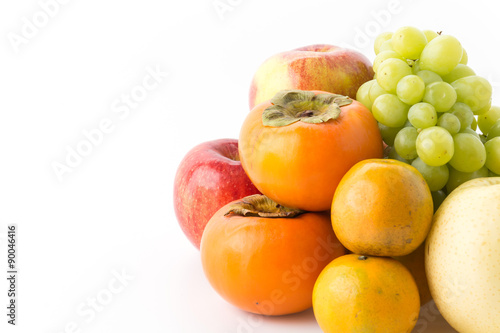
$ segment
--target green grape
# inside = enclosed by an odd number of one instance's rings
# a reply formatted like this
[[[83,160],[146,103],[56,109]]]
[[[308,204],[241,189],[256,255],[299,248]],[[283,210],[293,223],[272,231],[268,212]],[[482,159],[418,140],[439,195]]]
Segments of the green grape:
[[[423,101],[432,104],[435,108],[437,112],[444,112],[449,110],[455,103],[457,99],[457,95],[453,87],[449,83],[443,82],[435,82],[426,86]]]
[[[376,55],[378,55],[380,51],[380,47],[385,41],[390,40],[393,34],[392,32],[383,32],[376,37],[374,43],[374,51]]]
[[[417,137],[416,146],[418,156],[427,164],[431,166],[440,166],[446,164],[452,158],[454,151],[453,139],[450,133],[441,127],[434,126],[422,130]]]
[[[427,42],[429,42],[436,37],[440,35],[436,32],[432,30],[423,30],[424,35],[426,36]]]
[[[500,119],[500,107],[496,106],[492,106],[489,110],[489,111],[483,114],[478,116],[478,124],[479,128],[484,135],[488,135],[489,132],[491,127]]]
[[[443,81],[441,77],[437,73],[427,70],[421,70],[416,73],[417,77],[418,76],[423,80],[426,86],[432,83],[437,82],[441,82]]]
[[[500,174],[500,137],[495,137],[485,143],[484,145],[486,152],[486,161],[485,166],[492,172],[496,174]]]
[[[500,119],[499,119],[492,125],[489,131],[487,136],[487,140],[491,140],[491,139],[496,137],[500,137]]]
[[[433,71],[442,76],[448,74],[459,63],[462,56],[462,47],[459,41],[455,37],[448,35],[440,35],[431,40],[424,48],[420,57],[420,68]]]
[[[416,158],[411,165],[417,169],[422,175],[426,181],[431,191],[436,191],[440,190],[445,187],[445,186],[448,181],[449,175],[449,171],[447,165],[436,166],[432,166],[425,164],[420,158]]]
[[[491,102],[492,90],[491,84],[485,79],[479,76],[474,75],[461,78],[451,83],[457,94],[457,101],[462,102],[470,106],[472,111],[476,114],[487,112],[485,109]]]
[[[395,138],[394,145],[396,151],[403,159],[411,160],[417,157],[416,144],[416,140],[418,135],[417,130],[413,127],[405,127],[399,131]]]
[[[486,153],[485,148],[480,140],[474,135],[466,133],[459,133],[453,136],[454,146],[454,152],[453,156],[449,162],[450,165],[457,170],[463,172],[474,172],[481,168],[485,164],[486,158]]]
[[[385,51],[389,50],[394,51],[394,49],[392,45],[391,39],[389,39],[382,43],[379,48],[379,53]]]
[[[397,84],[396,92],[401,101],[407,104],[413,105],[421,101],[424,95],[425,90],[425,86],[424,82],[421,78],[416,75],[407,75],[400,80]]]
[[[437,112],[437,115],[438,119],[444,114],[447,112]]]
[[[378,126],[383,140],[388,146],[392,146],[394,145],[394,141],[397,134],[403,127],[397,127],[395,128],[386,126],[379,122],[378,121]]]
[[[432,200],[433,198],[434,213],[436,213],[436,212],[446,197],[447,195],[445,191],[444,190],[441,190],[437,191],[431,192]]]
[[[372,103],[380,96],[389,93],[386,91],[381,87],[380,86],[376,80],[375,81],[372,85],[369,92],[369,96]]]
[[[444,113],[438,118],[437,125],[437,126],[441,127],[447,130],[450,134],[454,135],[460,131],[461,125],[460,121],[458,117],[450,113]]]
[[[381,87],[389,93],[395,94],[397,85],[400,79],[412,73],[409,65],[404,61],[400,59],[391,58],[387,59],[379,65],[377,73],[377,81]]]
[[[480,109],[473,112],[476,115],[482,115],[488,112],[490,109],[492,105],[491,104],[491,100],[482,108],[480,108]]]
[[[475,116],[472,121],[471,128],[472,130],[476,131],[477,129],[477,120]]]
[[[398,154],[394,147],[390,147],[389,149],[388,158],[391,159],[397,160],[403,162],[407,164],[408,164],[412,163],[410,161],[405,159]]]
[[[411,106],[408,113],[408,119],[412,126],[424,129],[436,125],[438,117],[434,107],[430,103],[421,102]]]
[[[413,62],[411,66],[413,75],[414,74],[416,74],[420,71],[421,71],[420,65],[420,61],[418,59],[414,61]]]
[[[474,115],[472,111],[468,105],[464,103],[458,102],[453,105],[449,111],[452,114],[456,116],[459,120],[461,125],[460,130],[461,131],[471,126],[473,121]]]
[[[459,63],[462,64],[467,65],[468,61],[468,55],[465,49],[463,47],[463,50],[462,57]]]
[[[385,94],[376,98],[372,106],[372,113],[376,120],[385,125],[389,127],[399,127],[404,126],[407,119],[407,115],[409,107],[408,105],[400,101],[400,100],[396,95],[390,94]]]
[[[376,74],[379,67],[381,63],[388,59],[393,58],[399,59],[402,60],[406,60],[402,57],[396,52],[394,51],[389,50],[378,53],[373,62],[373,69]]]
[[[465,128],[465,129],[460,131],[459,133],[466,133],[474,135],[476,138],[480,140],[480,135],[475,131],[470,128]]]
[[[451,83],[463,77],[471,76],[476,75],[474,71],[468,66],[463,64],[458,64],[451,72],[446,75],[442,76],[443,81],[450,83]]]
[[[427,39],[424,33],[417,28],[413,27],[405,26],[407,27],[402,27],[396,30],[392,36],[392,45],[395,51],[399,53],[402,56],[409,59],[418,59],[422,51],[427,43]]]
[[[467,181],[477,178],[488,177],[488,170],[486,166],[484,166],[478,170],[474,172],[470,173],[461,172],[455,169],[451,166],[447,166],[449,167],[449,179],[447,185],[446,183],[446,188],[448,195],[456,188]]]
[[[372,103],[372,102],[369,95],[370,89],[373,84],[377,82],[376,81],[375,79],[363,83],[359,88],[356,94],[356,100],[361,103],[369,109],[371,109]]]

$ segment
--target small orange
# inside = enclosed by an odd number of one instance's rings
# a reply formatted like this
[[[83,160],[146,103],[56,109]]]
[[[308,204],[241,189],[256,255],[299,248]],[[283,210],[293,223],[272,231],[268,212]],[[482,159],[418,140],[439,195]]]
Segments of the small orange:
[[[401,263],[391,258],[362,256],[354,254],[349,254],[337,258],[324,268],[317,280],[313,292],[313,308],[316,319],[323,332],[327,333],[348,332],[393,333],[411,332],[417,321],[420,309],[419,295],[415,281],[410,273]]]
[[[396,160],[386,159],[369,159],[357,163],[345,174],[338,186],[334,195],[331,212],[333,228],[338,238],[344,246],[354,253],[378,256],[404,256],[414,251],[425,239],[430,229],[433,213],[433,203],[431,193],[425,180],[418,170],[410,165]]]

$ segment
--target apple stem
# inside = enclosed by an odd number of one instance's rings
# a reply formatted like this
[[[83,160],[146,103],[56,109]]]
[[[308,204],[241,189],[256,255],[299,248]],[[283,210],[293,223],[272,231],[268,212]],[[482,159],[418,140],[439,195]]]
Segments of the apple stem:
[[[285,207],[277,203],[264,195],[257,194],[255,195],[248,196],[234,203],[229,206],[225,216],[233,215],[242,216],[248,216],[272,218],[292,218],[306,212],[302,210]]]
[[[240,161],[239,154],[237,149],[235,150],[231,149],[228,147],[223,147],[225,148],[220,150],[221,155],[225,156],[226,157],[231,160],[236,161]]]
[[[337,119],[341,112],[341,106],[352,104],[352,100],[349,97],[330,93],[322,93],[316,94],[312,91],[294,90],[281,90],[271,100],[272,105],[265,109],[262,115],[262,121],[265,126],[279,127],[288,125],[300,121],[307,123],[316,124],[326,122],[332,119]]]

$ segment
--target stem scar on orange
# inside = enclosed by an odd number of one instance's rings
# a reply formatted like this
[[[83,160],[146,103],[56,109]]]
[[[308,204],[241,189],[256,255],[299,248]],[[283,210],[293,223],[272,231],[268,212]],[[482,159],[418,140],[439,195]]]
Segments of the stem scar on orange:
[[[360,103],[347,97],[318,91],[284,90],[276,94],[274,98],[253,108],[244,122],[239,136],[239,146],[241,163],[248,176],[260,192],[282,205],[312,211],[324,211],[330,208],[335,189],[341,178],[355,163],[368,158],[383,158],[383,144],[376,120],[367,108]]]
[[[418,170],[410,165],[396,160],[386,159],[370,159],[359,162],[355,165],[345,174],[337,188],[331,207],[332,226],[337,236],[344,246],[355,253],[378,256],[404,256],[414,251],[425,239],[430,229],[433,215],[433,202],[430,190],[425,180]]]
[[[243,310],[263,315],[281,315],[299,312],[312,307],[312,292],[315,281],[323,268],[334,259],[345,254],[345,249],[336,238],[327,212],[306,212],[281,206],[263,195],[253,195],[231,203],[220,209],[209,221],[203,233],[201,244],[201,257],[203,269],[208,280],[217,293],[230,303]]]
[[[323,332],[327,333],[348,332],[369,332],[394,333],[411,332],[417,321],[420,309],[419,295],[416,283],[408,270],[399,262],[392,258],[363,256],[355,254],[350,254],[337,258],[325,267],[318,278],[313,291],[313,308],[316,319]]]

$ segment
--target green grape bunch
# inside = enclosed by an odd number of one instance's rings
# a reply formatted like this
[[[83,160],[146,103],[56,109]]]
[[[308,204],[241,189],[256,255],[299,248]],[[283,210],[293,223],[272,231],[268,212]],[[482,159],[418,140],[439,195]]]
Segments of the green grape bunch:
[[[376,37],[374,44],[375,57],[373,64],[375,75],[374,79],[363,84],[357,92],[356,99],[370,109],[379,126],[382,137],[387,146],[386,155],[412,165],[421,173],[429,186],[434,198],[443,198],[455,188],[464,182],[474,178],[500,176],[500,107],[492,106],[492,87],[488,80],[476,74],[474,70],[468,66],[468,55],[459,40],[453,36],[407,26],[398,29],[394,32],[385,32]]]

